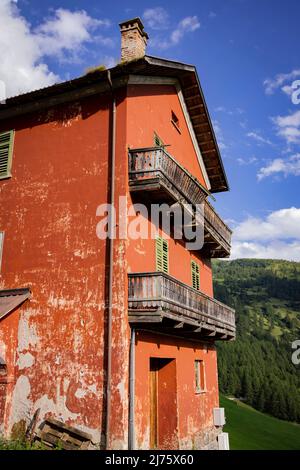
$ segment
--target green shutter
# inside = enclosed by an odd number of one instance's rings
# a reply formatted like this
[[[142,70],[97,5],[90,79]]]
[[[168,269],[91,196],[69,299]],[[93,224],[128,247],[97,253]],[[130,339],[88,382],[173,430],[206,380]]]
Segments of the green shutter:
[[[192,261],[191,262],[191,268],[192,284],[193,288],[197,290],[200,290],[200,271],[199,266],[196,262]]]
[[[13,148],[14,135],[14,131],[9,131],[0,133],[0,179],[10,177],[11,175],[11,164]]]
[[[156,270],[161,272],[168,273],[169,269],[168,248],[168,244],[167,240],[166,240],[161,237],[157,237],[156,242]]]

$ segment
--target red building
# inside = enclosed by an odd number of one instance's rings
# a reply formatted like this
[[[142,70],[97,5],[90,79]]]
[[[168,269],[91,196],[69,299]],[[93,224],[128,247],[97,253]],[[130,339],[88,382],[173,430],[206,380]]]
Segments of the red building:
[[[207,200],[210,194],[229,190],[213,129],[195,67],[145,55],[147,37],[139,18],[121,24],[122,46],[121,63],[108,71],[100,67],[77,79],[9,99],[0,108],[0,260],[0,431],[9,437],[28,427],[38,409],[37,428],[49,416],[90,434],[94,443],[111,449],[183,448],[218,448],[217,437],[222,429],[214,419],[213,409],[219,406],[215,340],[232,340],[235,335],[234,311],[213,298],[211,258],[229,256],[231,232]],[[123,201],[128,208],[133,204],[193,204],[204,203],[204,246],[196,250],[187,249],[185,242],[165,235],[163,225],[156,236],[134,239],[120,236],[120,220],[109,226],[116,229],[116,238],[98,237],[103,217],[98,208],[101,204],[112,203],[118,212]],[[128,221],[137,219],[150,229],[153,222],[134,206],[135,213],[128,214]]]

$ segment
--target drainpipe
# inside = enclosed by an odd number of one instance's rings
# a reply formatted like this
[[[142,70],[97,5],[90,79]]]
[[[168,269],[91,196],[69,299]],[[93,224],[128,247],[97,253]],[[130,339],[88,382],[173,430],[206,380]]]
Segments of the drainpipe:
[[[129,450],[135,450],[135,428],[134,424],[135,410],[135,330],[133,327],[131,331],[130,352],[129,377],[129,441],[128,446]]]
[[[108,304],[107,340],[107,369],[106,392],[106,434],[105,438],[106,444],[106,449],[109,449],[110,445],[110,428],[111,406],[111,386],[112,340],[112,316],[113,294],[112,288],[113,278],[113,260],[114,238],[115,225],[114,214],[114,210],[110,210],[108,215],[109,219],[108,221],[109,231],[109,255]],[[110,69],[107,72],[107,77],[111,92],[112,98],[111,117],[110,115],[111,140],[110,144],[111,166],[110,198],[111,209],[114,209],[115,195],[115,157],[116,151],[115,147],[116,137],[116,101],[111,78]]]

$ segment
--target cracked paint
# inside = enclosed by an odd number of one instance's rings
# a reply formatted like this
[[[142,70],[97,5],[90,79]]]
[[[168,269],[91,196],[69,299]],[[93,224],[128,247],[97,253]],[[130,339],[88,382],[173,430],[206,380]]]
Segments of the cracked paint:
[[[28,352],[24,354],[19,354],[19,357],[16,363],[20,371],[21,370],[27,368],[28,368],[34,365],[35,359],[33,355]]]

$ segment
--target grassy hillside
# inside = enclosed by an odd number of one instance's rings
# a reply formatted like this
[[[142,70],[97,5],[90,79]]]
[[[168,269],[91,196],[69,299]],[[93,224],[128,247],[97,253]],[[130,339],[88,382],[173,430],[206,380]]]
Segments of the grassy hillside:
[[[246,402],[259,410],[288,421],[300,422],[300,367],[293,365],[291,358],[293,350],[291,346],[292,342],[300,338],[300,263],[272,260],[235,260],[230,262],[224,261],[216,261],[213,266],[214,272],[214,283],[215,297],[236,309],[237,331],[237,341],[219,345],[219,367],[220,389],[226,394],[244,398]]]
[[[240,402],[234,402],[221,395],[220,402],[221,406],[225,408],[226,412],[226,425],[223,430],[229,433],[230,445],[231,450],[300,450],[300,426],[295,424],[280,420],[262,413]]]

